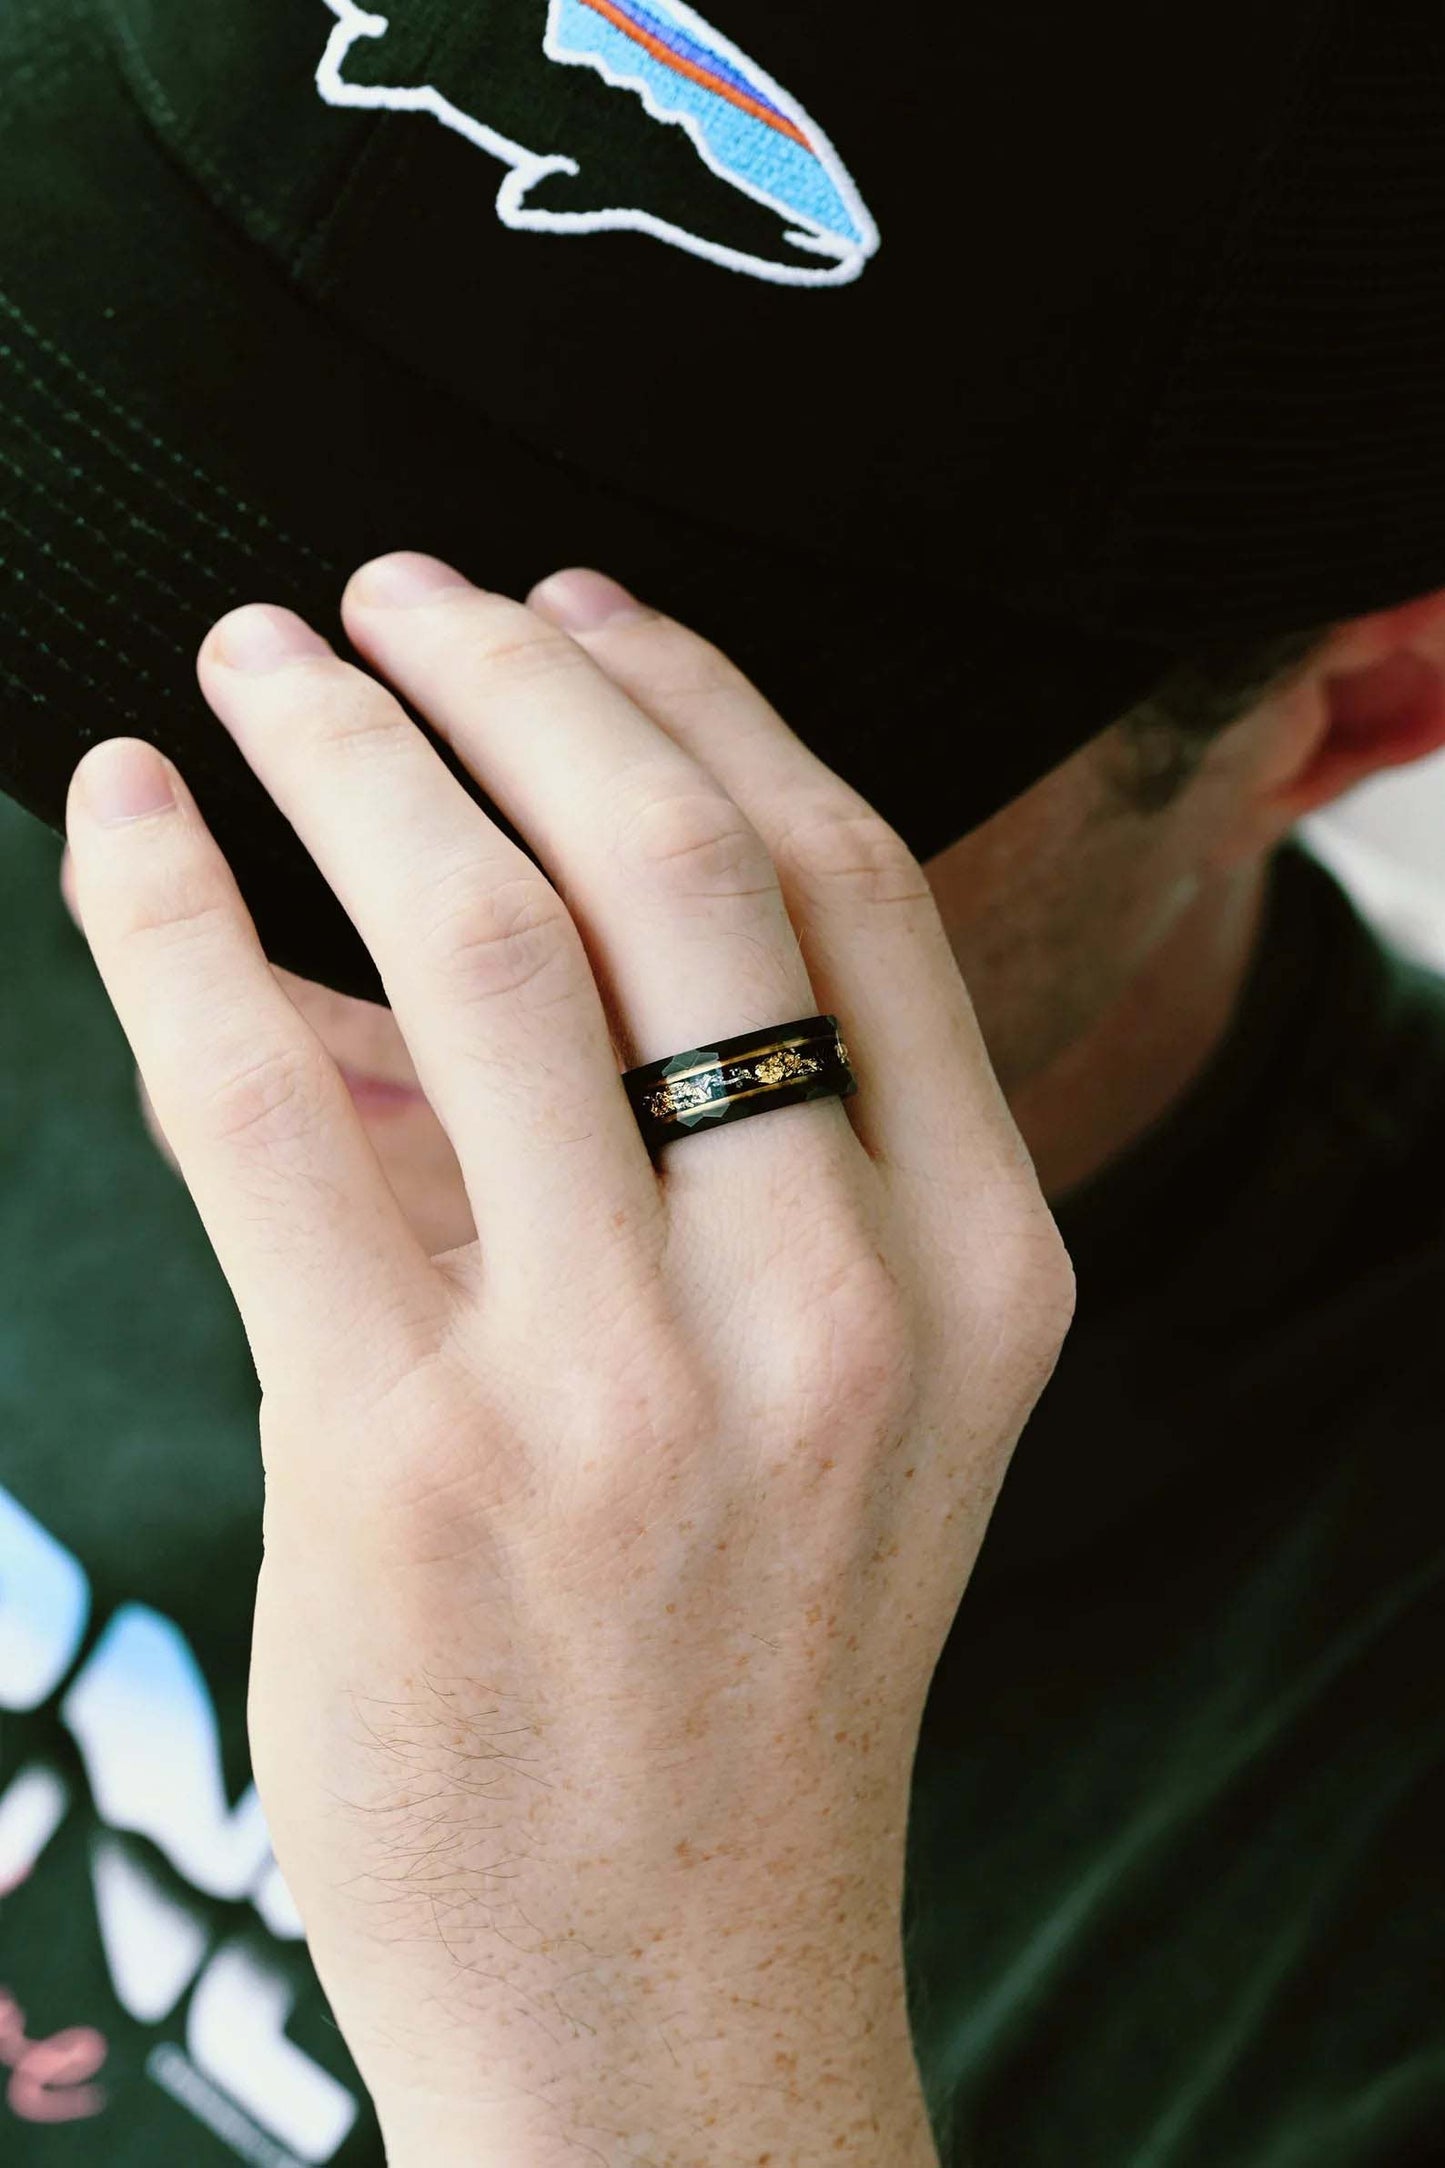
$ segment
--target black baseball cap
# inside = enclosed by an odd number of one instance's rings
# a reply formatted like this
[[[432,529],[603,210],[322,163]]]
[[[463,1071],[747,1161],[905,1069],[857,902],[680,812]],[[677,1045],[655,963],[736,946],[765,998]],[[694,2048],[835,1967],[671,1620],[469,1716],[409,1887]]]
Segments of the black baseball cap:
[[[272,962],[345,992],[385,1001],[375,967],[335,897],[196,689],[193,656],[214,619],[247,600],[289,604],[337,641],[342,586],[366,558],[402,547],[442,555],[480,583],[517,595],[563,564],[595,563],[727,649],[811,744],[929,858],[1065,758],[1200,648],[1333,622],[1445,584],[1445,11],[1398,0],[1219,0],[1185,11],[1136,0],[882,9],[847,0],[391,0],[379,14],[348,0],[0,0],[0,786],[61,835],[73,767],[98,737],[141,735],[175,759],[233,868]]]

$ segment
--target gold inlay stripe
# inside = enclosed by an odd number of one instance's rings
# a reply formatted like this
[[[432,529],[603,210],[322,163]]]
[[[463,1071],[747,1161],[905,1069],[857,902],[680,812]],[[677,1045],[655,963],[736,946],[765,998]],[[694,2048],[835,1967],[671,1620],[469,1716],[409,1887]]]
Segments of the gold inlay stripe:
[[[763,1092],[776,1093],[780,1088],[777,1084],[755,1086],[746,1090],[731,1092],[711,1103],[718,1105],[732,1105]],[[790,1078],[789,1082],[797,1080]]]
[[[655,1119],[679,1119],[689,1114],[735,1104],[762,1093],[776,1094],[783,1085],[821,1072],[824,1066],[821,1059],[802,1060],[786,1079],[771,1079],[744,1089],[736,1089],[702,1098],[673,1098],[669,1084],[648,1095],[648,1106]]]
[[[801,1047],[813,1047],[830,1043],[823,1034],[813,1034],[806,1037],[798,1036],[785,1041],[777,1041],[723,1057],[721,1065],[724,1069],[740,1064],[750,1063],[771,1053]],[[699,1076],[715,1072],[719,1066],[718,1061],[708,1060],[688,1070],[673,1072],[657,1080],[658,1084],[671,1086]]]

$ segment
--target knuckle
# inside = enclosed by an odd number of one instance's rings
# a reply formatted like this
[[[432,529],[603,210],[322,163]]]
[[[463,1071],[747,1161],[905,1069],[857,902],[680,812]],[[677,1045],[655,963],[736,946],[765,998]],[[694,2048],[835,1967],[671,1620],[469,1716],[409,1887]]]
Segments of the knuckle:
[[[523,1449],[496,1412],[477,1400],[455,1403],[457,1414],[441,1421],[429,1406],[423,1421],[408,1416],[386,1456],[376,1456],[367,1466],[362,1508],[371,1542],[408,1566],[475,1563],[494,1555],[500,1515],[516,1513],[536,1481]]]
[[[932,891],[923,868],[896,830],[873,810],[860,802],[827,799],[805,806],[788,823],[775,847],[774,857],[798,885],[821,901],[838,901],[867,906],[932,904]]]
[[[463,638],[476,661],[495,681],[521,690],[538,681],[549,682],[560,676],[595,676],[596,668],[580,645],[522,605],[503,597],[487,594],[478,599],[466,597]]]
[[[639,867],[647,881],[682,896],[745,897],[767,894],[778,886],[774,867],[761,838],[737,806],[724,792],[698,784],[691,788],[666,792],[646,799],[626,818],[619,844],[621,858]]]
[[[1047,1271],[1040,1275],[1037,1291],[1038,1315],[1042,1338],[1055,1353],[1061,1348],[1073,1325],[1077,1303],[1077,1281],[1072,1261],[1060,1237],[1051,1243]]]
[[[917,1330],[912,1306],[895,1270],[879,1250],[861,1247],[830,1275],[824,1289],[822,1307],[830,1342],[837,1348],[850,1389],[892,1384],[910,1365]]]
[[[233,920],[233,903],[202,868],[190,864],[141,889],[126,905],[123,936],[128,945],[162,950],[204,947],[222,935]]]
[[[779,1292],[775,1322],[781,1337],[782,1391],[775,1403],[806,1407],[811,1428],[838,1440],[874,1437],[880,1424],[891,1424],[914,1396],[918,1371],[920,1321],[895,1269],[872,1242],[859,1241],[834,1253],[826,1269],[810,1266],[791,1300]]]
[[[615,1538],[618,1515],[642,1489],[685,1487],[696,1472],[698,1441],[714,1434],[718,1418],[716,1388],[693,1352],[664,1344],[650,1347],[635,1343],[619,1372],[578,1382],[568,1396],[565,1455],[559,1457],[545,1506],[550,1525],[565,1526],[574,1542],[590,1549],[589,1535]]]
[[[320,1067],[314,1056],[303,1047],[276,1044],[257,1053],[253,1046],[246,1049],[204,1096],[207,1131],[225,1144],[267,1147],[291,1143],[307,1132],[313,1122],[322,1093]]]
[[[746,681],[731,660],[709,641],[672,620],[661,618],[637,623],[636,631],[646,639],[649,652],[649,693],[669,710],[710,709],[721,700],[734,701]]]
[[[1036,1350],[1052,1361],[1067,1334],[1073,1318],[1076,1292],[1073,1267],[1057,1225],[1040,1195],[1017,1204],[1001,1225],[991,1228],[988,1249],[987,1303],[1003,1346],[1023,1355]]]
[[[323,658],[304,664],[305,708],[316,734],[315,743],[346,758],[360,760],[391,757],[412,733],[412,726],[396,699],[360,669]]]
[[[449,1001],[471,1004],[527,996],[530,1002],[546,1005],[575,992],[578,979],[576,967],[577,933],[563,902],[546,881],[532,874],[518,874],[487,884],[473,874],[435,910],[426,941]]]

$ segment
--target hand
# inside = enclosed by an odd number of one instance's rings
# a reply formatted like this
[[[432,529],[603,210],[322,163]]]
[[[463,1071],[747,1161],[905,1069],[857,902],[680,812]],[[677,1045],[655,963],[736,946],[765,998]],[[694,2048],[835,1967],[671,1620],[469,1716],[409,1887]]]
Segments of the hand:
[[[466,1179],[478,1239],[430,1260],[402,1217],[333,1064],[278,986],[228,868],[178,777],[176,810],[104,827],[86,806],[94,751],[73,778],[67,821],[84,932],[246,1327],[261,1386],[266,1505],[249,1711],[256,1775],[278,1855],[339,2023],[376,2101],[394,2161],[795,2163],[932,2161],[905,2017],[899,1912],[911,1764],[926,1693],[1010,1453],[1065,1333],[1073,1284],[1059,1240],[990,1069],[924,873],[899,839],[702,640],[635,605],[601,622],[596,575],[562,575],[524,607],[461,582],[388,600],[402,557],[353,576],[342,609],[355,648],[428,719],[547,866],[550,882],[461,789],[390,692],[283,611],[238,610],[208,635],[198,662],[202,690],[358,925]],[[837,1014],[860,1089],[681,1140],[649,1159],[619,1072],[695,1044],[819,1011]]]

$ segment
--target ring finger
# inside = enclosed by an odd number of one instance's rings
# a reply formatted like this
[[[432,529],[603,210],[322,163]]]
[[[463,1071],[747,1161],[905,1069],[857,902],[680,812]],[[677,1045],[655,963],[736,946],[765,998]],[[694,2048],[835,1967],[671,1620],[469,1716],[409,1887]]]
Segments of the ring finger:
[[[765,851],[735,840],[741,818],[721,790],[566,637],[522,607],[453,580],[452,591],[419,607],[373,606],[363,629],[354,580],[346,601],[352,638],[385,618],[387,634],[366,644],[541,858],[553,885],[460,790],[387,688],[321,649],[302,664],[249,672],[228,665],[237,619],[227,619],[203,646],[198,667],[206,696],[302,839],[373,953],[428,1097],[447,1130],[463,1173],[484,1259],[492,1248],[520,1267],[546,1234],[544,1276],[609,1242],[615,1265],[619,1213],[639,1228],[656,1219],[658,1191],[618,1070],[706,1038],[808,1012],[807,974]],[[674,826],[705,803],[721,841],[679,850]],[[648,889],[647,865],[657,856],[665,889],[669,854],[685,867],[672,909]],[[602,990],[614,998],[621,1060],[608,1032]],[[577,895],[591,950],[564,905]]]
[[[348,586],[342,612],[351,640],[439,731],[538,855],[574,914],[607,1004],[624,1069],[809,1014],[817,1007],[805,962],[766,843],[715,775],[638,706],[576,642],[523,606],[475,588],[438,561],[404,552],[362,568]],[[734,1179],[741,1166],[802,1151],[816,1165],[855,1145],[841,1100],[777,1109],[778,1121],[729,1125],[704,1152],[668,1151],[662,1164],[670,1187]]]

